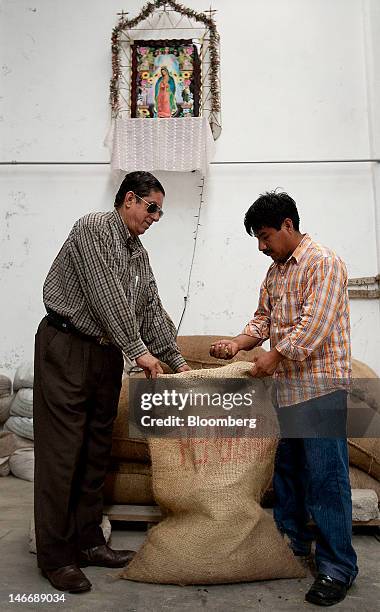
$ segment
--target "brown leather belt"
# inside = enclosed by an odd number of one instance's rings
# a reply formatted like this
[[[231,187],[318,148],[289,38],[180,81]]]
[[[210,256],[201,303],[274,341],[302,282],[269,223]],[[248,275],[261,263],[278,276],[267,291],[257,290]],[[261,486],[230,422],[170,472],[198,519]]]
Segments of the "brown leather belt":
[[[100,337],[93,336],[85,334],[77,329],[70,321],[70,320],[49,309],[47,313],[46,317],[49,323],[50,324],[57,329],[65,333],[72,333],[86,340],[93,342],[97,344],[106,346],[111,344],[110,340],[104,336]]]

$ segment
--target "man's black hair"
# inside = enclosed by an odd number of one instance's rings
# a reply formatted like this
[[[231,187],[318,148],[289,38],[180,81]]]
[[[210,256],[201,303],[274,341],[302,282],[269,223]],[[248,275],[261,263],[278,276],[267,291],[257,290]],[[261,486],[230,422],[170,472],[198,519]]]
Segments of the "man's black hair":
[[[270,227],[280,231],[283,221],[287,218],[292,219],[294,230],[299,231],[299,226],[300,220],[295,201],[285,192],[270,191],[263,194],[253,203],[245,214],[244,223],[247,232],[250,236],[254,236],[258,231],[264,227]]]
[[[125,196],[128,191],[133,191],[137,196],[144,197],[148,196],[151,191],[160,191],[165,197],[165,192],[163,187],[156,177],[149,172],[143,171],[136,171],[127,174],[121,184],[115,198],[114,206],[118,208],[123,204]]]

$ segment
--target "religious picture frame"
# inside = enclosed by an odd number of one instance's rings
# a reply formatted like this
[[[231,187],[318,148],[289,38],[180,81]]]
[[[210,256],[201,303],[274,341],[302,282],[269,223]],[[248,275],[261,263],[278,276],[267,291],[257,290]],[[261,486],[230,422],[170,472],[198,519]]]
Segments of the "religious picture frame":
[[[131,117],[138,118],[159,118],[198,117],[200,109],[201,81],[201,65],[197,47],[193,40],[177,39],[169,40],[138,40],[131,45],[132,57],[131,94]]]

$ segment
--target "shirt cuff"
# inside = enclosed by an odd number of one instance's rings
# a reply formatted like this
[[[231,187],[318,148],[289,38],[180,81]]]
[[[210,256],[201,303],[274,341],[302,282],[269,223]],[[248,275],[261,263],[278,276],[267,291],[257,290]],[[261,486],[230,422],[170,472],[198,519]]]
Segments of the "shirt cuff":
[[[312,352],[300,347],[294,347],[291,342],[290,339],[285,337],[284,339],[277,344],[274,348],[285,357],[288,359],[296,361],[304,361],[308,356]]]
[[[165,362],[175,373],[178,368],[187,363],[185,359],[183,358],[181,354],[177,354],[169,358],[165,358]]]
[[[243,335],[247,335],[250,337],[256,338],[260,341],[256,344],[256,347],[260,346],[269,338],[262,338],[262,337],[258,332],[256,333],[252,333],[249,322],[242,331],[241,334]]]
[[[131,360],[136,359],[146,353],[149,352],[143,341],[140,339],[138,339],[133,342],[127,345],[123,350],[125,353]]]

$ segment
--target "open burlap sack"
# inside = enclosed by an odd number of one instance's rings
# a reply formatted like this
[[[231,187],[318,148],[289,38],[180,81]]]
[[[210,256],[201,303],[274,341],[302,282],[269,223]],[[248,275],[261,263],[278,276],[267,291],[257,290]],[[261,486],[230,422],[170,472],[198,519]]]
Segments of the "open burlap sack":
[[[219,359],[210,356],[209,352],[211,344],[222,338],[228,339],[232,339],[232,336],[195,335],[193,336],[178,336],[177,343],[180,349],[182,355],[192,369],[210,368],[214,368],[226,365],[226,361]],[[240,351],[230,362],[245,361],[253,361],[253,357],[264,351],[260,346],[250,351]]]
[[[380,437],[376,438],[349,438],[348,442],[349,446],[349,455],[350,463],[359,468],[380,482]],[[352,360],[352,369],[353,381],[351,394],[353,397],[349,401],[349,408],[350,404],[357,409],[361,402],[370,406],[380,414],[379,402],[380,404],[380,398],[369,381],[378,378],[377,374],[367,365],[357,360]]]
[[[152,484],[151,467],[145,464],[128,462],[118,462],[112,464],[109,472],[107,473],[104,486],[104,499],[106,503],[119,504],[154,504],[155,502],[153,495]]]
[[[128,430],[128,407],[129,385],[129,376],[123,377],[123,383],[119,401],[118,411],[118,415],[114,425],[112,443],[112,456],[121,459],[128,461],[146,463],[150,463],[149,447],[147,441],[143,439],[136,439],[129,437]],[[223,366],[227,363],[223,360],[212,358],[209,354],[211,344],[222,337],[228,338],[230,337],[221,335],[217,336],[178,336],[177,343],[183,356],[192,369],[213,368]],[[242,351],[231,361],[252,361],[254,356],[264,350],[260,347],[249,351]],[[145,378],[144,372],[138,373],[131,373],[130,378]],[[171,369],[166,364],[161,363],[164,372],[167,374],[171,373]]]
[[[270,477],[277,440],[273,438],[199,438],[185,439],[150,438],[149,442],[152,460],[154,495],[166,518],[149,532],[146,540],[129,565],[120,574],[123,578],[146,582],[172,584],[206,584],[229,583],[279,578],[302,577],[305,573],[277,529],[273,520],[260,506],[260,498]],[[247,378],[251,363],[236,363],[221,368],[181,373],[174,377],[189,379],[194,384],[198,378]],[[265,381],[250,379],[256,391],[264,393]]]
[[[112,457],[118,458],[127,461],[135,462],[139,463],[150,464],[150,458],[149,447],[147,441],[143,439],[135,439],[129,437],[128,417],[129,383],[130,378],[145,378],[145,374],[142,372],[132,374],[123,378],[122,387],[119,400],[118,411],[117,417],[114,423],[112,439],[112,449],[111,453]]]

